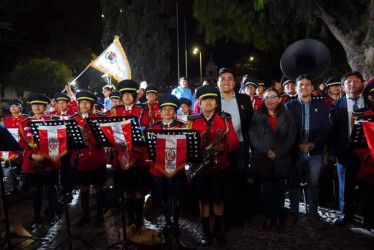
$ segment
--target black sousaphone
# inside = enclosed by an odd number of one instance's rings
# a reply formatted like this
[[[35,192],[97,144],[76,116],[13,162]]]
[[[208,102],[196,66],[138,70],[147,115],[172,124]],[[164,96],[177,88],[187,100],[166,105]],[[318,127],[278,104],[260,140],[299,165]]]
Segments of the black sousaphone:
[[[280,62],[280,67],[284,75],[291,79],[295,80],[299,75],[303,74],[307,74],[313,79],[315,79],[322,75],[328,66],[331,59],[329,50],[322,42],[315,39],[303,39],[295,42],[288,46],[288,47],[283,53]]]

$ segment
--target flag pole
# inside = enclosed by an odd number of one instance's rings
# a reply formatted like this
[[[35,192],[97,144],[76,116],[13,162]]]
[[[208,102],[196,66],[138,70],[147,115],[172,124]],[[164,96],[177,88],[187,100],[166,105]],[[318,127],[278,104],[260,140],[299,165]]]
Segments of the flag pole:
[[[93,62],[89,63],[86,67],[78,76],[68,83],[69,86],[73,84],[72,83],[76,81],[85,71],[87,71],[90,66],[91,66],[92,63]],[[64,92],[66,90],[64,89],[60,92]]]

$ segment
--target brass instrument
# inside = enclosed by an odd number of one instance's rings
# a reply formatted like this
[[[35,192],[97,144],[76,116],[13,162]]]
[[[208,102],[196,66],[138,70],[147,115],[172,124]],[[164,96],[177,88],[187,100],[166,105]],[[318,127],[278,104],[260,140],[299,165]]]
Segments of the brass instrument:
[[[280,67],[284,75],[291,79],[295,80],[299,75],[303,74],[307,74],[313,79],[319,78],[327,68],[330,62],[331,58],[329,50],[322,42],[314,39],[303,39],[295,42],[288,46],[288,47],[283,53],[280,62]]]
[[[197,167],[191,171],[191,177],[194,177],[204,169],[207,168],[214,168],[216,167],[218,163],[217,158],[218,153],[216,150],[216,146],[218,146],[229,132],[229,126],[227,120],[225,119],[226,130],[223,134],[216,138],[207,146],[204,149],[201,153],[202,163]]]

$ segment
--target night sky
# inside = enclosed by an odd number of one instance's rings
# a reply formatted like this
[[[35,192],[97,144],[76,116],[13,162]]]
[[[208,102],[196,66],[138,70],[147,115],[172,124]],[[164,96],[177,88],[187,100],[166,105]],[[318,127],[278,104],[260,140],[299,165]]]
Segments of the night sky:
[[[40,0],[38,6],[35,6],[35,10],[25,15],[21,18],[24,25],[23,29],[27,31],[29,41],[37,46],[47,46],[52,41],[58,41],[62,43],[69,43],[79,45],[86,45],[92,48],[96,54],[100,54],[103,50],[101,44],[102,32],[101,9],[100,0],[67,0],[63,1],[51,0]],[[184,56],[184,40],[183,19],[186,18],[187,28],[188,68],[188,74],[189,78],[199,77],[199,57],[192,54],[193,47],[198,46],[202,49],[203,69],[203,76],[205,71],[205,66],[208,62],[211,54],[218,67],[233,67],[236,62],[250,56],[255,56],[259,67],[259,71],[252,75],[269,83],[272,80],[279,80],[282,74],[279,67],[279,62],[282,51],[278,50],[265,53],[254,50],[250,45],[243,45],[218,41],[214,46],[205,44],[203,34],[197,34],[197,22],[192,16],[192,0],[180,1],[179,7],[180,47],[180,63],[181,75],[185,75]],[[175,46],[176,40],[176,34],[172,39],[173,44],[171,62],[174,66],[174,71],[176,71],[177,58]],[[171,75],[176,75],[176,72],[172,72]],[[75,76],[80,72],[74,72]],[[129,60],[131,66],[131,57]]]

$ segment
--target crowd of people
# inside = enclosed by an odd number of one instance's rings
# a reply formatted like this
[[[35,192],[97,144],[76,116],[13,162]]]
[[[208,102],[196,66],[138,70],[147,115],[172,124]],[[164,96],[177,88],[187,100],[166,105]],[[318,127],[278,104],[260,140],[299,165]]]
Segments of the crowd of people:
[[[321,189],[320,176],[326,164],[335,164],[339,182],[339,202],[341,214],[334,224],[343,227],[353,218],[358,186],[364,209],[363,213],[365,224],[370,228],[374,228],[374,176],[373,147],[356,148],[349,139],[356,121],[366,120],[374,115],[374,78],[365,82],[360,72],[350,72],[341,77],[329,77],[314,91],[314,81],[307,75],[301,75],[294,80],[283,77],[281,82],[284,92],[274,87],[266,88],[264,83],[247,75],[243,77],[239,93],[235,87],[235,77],[231,68],[221,68],[216,86],[206,83],[195,91],[188,88],[188,79],[181,77],[179,86],[170,93],[160,94],[156,85],[142,86],[140,93],[138,83],[133,80],[122,80],[117,87],[108,84],[101,89],[105,98],[102,104],[98,103],[96,94],[86,91],[73,92],[68,85],[65,93],[55,93],[53,100],[41,93],[33,94],[29,97],[30,115],[24,115],[25,104],[16,98],[8,101],[10,116],[2,118],[2,126],[7,128],[23,148],[24,152],[0,152],[6,167],[23,170],[24,174],[24,186],[32,191],[33,220],[32,227],[36,227],[42,223],[41,209],[44,191],[49,202],[47,221],[52,224],[58,220],[56,209],[59,194],[70,195],[73,189],[79,189],[82,212],[78,227],[85,227],[91,218],[89,208],[90,186],[94,186],[97,205],[94,222],[98,226],[103,225],[104,192],[107,176],[107,164],[111,165],[116,199],[124,195],[127,218],[127,233],[134,236],[144,225],[143,209],[145,196],[150,193],[153,206],[161,206],[165,219],[164,235],[178,235],[180,231],[179,223],[180,211],[188,192],[198,204],[202,226],[201,246],[209,246],[215,238],[218,245],[226,245],[225,232],[231,222],[250,213],[264,213],[265,219],[262,229],[283,232],[284,226],[295,227],[299,213],[300,191],[301,183],[306,185],[308,217],[313,228],[320,230],[326,226],[318,213]],[[147,160],[147,145],[135,145],[129,150],[113,145],[107,149],[99,145],[87,123],[87,118],[106,116],[131,116],[136,117],[143,130],[194,129],[200,132],[202,152],[207,154],[199,163],[186,170],[185,164],[170,169]],[[55,162],[41,152],[30,131],[30,120],[76,120],[87,144],[86,148],[68,149],[66,154]],[[284,207],[287,190],[289,194],[290,210],[286,215]],[[185,173],[199,169],[191,180]],[[165,161],[173,161],[173,154],[166,154]],[[211,216],[215,221],[211,227]]]

